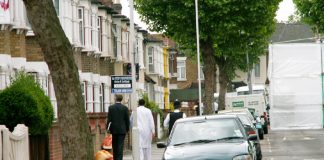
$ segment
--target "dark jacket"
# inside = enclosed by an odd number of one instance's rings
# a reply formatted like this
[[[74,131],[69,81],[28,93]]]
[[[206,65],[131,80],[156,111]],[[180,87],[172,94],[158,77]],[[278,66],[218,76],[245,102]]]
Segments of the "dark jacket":
[[[130,124],[129,113],[128,108],[120,103],[115,103],[115,104],[110,106],[109,109],[108,113],[107,128],[110,122],[110,125],[109,130],[111,134],[126,134],[129,130]]]
[[[169,135],[171,131],[173,127],[173,126],[176,121],[177,120],[181,118],[183,118],[183,112],[171,112],[170,114],[169,129]]]

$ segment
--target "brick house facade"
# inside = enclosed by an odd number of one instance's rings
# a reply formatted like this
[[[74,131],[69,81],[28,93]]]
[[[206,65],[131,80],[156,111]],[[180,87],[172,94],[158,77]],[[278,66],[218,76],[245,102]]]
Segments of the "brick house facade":
[[[110,79],[110,75],[123,75],[128,74],[127,70],[127,66],[130,62],[129,57],[129,21],[126,16],[120,15],[120,2],[116,0],[53,0],[54,6],[56,10],[63,29],[66,35],[73,47],[74,53],[74,59],[79,71],[80,83],[85,102],[85,108],[87,112],[89,125],[93,137],[94,147],[94,151],[99,150],[103,139],[106,133],[105,126],[107,115],[108,106],[113,103],[113,96],[110,92],[111,88]],[[57,123],[57,104],[54,89],[49,70],[46,63],[41,49],[30,27],[26,18],[26,11],[22,0],[10,1],[10,8],[6,11],[0,10],[0,15],[6,15],[0,18],[0,90],[10,85],[10,77],[14,76],[15,72],[22,70],[34,76],[49,97],[54,108],[55,116],[55,121],[52,127],[49,131],[50,145],[50,160],[62,160],[62,149],[60,141],[60,132]],[[147,82],[144,60],[146,51],[144,41],[147,31],[142,30],[138,27],[135,28],[136,42],[136,48],[135,53],[140,67],[139,80],[138,84],[139,88],[138,92],[146,92],[145,83],[155,84],[150,80]],[[125,141],[125,149],[131,149],[131,134],[128,134]],[[125,102],[128,106],[128,96],[125,96]],[[164,95],[163,94],[163,89],[158,90]],[[161,80],[156,82],[162,84]]]

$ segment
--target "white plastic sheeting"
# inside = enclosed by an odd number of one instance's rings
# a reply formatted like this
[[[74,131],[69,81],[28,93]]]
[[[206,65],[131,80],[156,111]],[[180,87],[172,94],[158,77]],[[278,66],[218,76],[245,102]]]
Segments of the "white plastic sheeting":
[[[322,44],[275,44],[269,46],[269,65],[268,74],[270,81],[270,113],[271,129],[277,130],[280,129],[317,129],[323,127],[322,95],[322,80],[321,76],[322,64]]]

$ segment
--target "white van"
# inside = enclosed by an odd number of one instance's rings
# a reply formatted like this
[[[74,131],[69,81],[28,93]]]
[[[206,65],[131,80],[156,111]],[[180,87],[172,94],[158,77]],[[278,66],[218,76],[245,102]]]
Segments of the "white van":
[[[265,86],[263,85],[252,85],[252,94],[265,94],[265,95],[267,94],[267,90]],[[249,93],[249,86],[243,86],[236,88],[237,95],[248,95]]]
[[[230,96],[226,96],[225,107],[226,110],[230,110],[244,108],[250,109],[249,110],[254,117],[259,117],[263,126],[264,133],[266,134],[268,133],[268,129],[267,127],[268,123],[267,116],[267,106],[265,98],[263,94],[252,94],[248,95],[244,95]]]

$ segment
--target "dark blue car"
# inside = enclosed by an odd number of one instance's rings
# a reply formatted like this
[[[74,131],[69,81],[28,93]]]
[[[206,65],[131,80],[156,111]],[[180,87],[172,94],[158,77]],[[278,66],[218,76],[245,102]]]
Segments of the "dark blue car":
[[[157,143],[158,148],[166,148],[163,157],[164,160],[187,160],[191,159],[198,160],[256,160],[256,150],[253,141],[257,139],[257,135],[247,135],[241,122],[236,115],[214,115],[210,116],[204,116],[179,119],[175,124],[168,139],[167,143]]]

